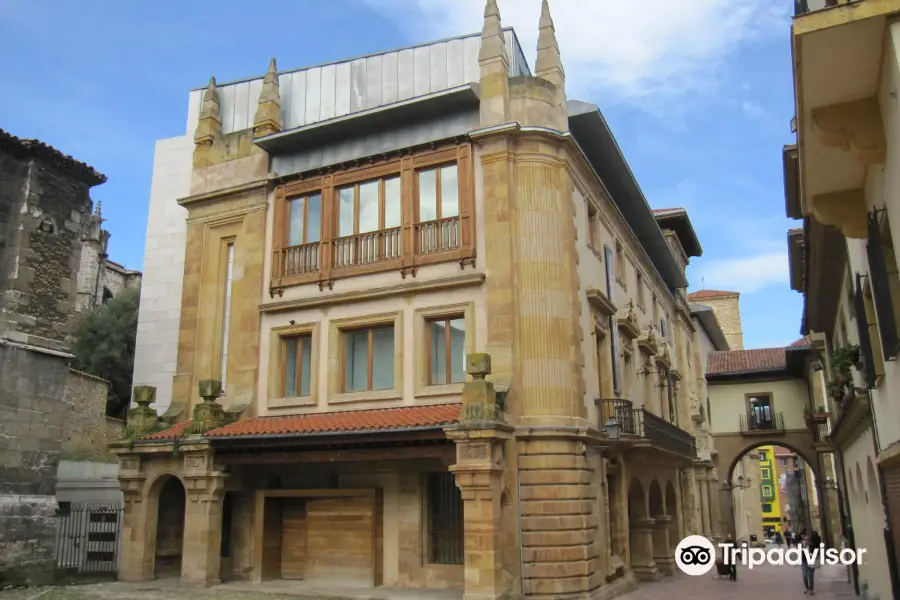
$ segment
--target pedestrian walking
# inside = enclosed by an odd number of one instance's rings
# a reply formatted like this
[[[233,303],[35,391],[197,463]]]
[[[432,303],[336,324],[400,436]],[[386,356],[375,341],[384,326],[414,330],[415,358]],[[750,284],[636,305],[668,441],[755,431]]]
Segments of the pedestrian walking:
[[[781,547],[784,542],[784,537],[783,539],[782,534],[780,531],[776,530],[774,535],[775,543],[777,546]]]
[[[813,551],[820,551],[821,538],[816,531],[812,531],[809,536],[803,538],[801,546],[801,569],[805,588],[804,593],[810,595],[815,595],[814,586],[814,578],[817,562],[820,558],[819,553],[815,553],[815,560],[810,560],[813,556]]]
[[[729,558],[728,570],[729,580],[736,582],[737,575],[736,570],[736,564],[737,556],[735,555]],[[730,536],[726,541],[727,547],[730,549],[736,545],[733,539]]]
[[[784,537],[785,535],[785,541],[788,548],[789,548],[793,547],[794,539],[794,535],[792,531],[788,528],[785,532]]]

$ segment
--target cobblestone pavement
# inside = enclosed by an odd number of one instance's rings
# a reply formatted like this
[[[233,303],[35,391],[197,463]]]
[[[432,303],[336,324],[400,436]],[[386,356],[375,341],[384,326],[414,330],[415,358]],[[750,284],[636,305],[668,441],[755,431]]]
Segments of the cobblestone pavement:
[[[304,593],[290,584],[270,586],[264,591],[253,590],[252,586],[230,584],[206,589],[181,587],[176,580],[139,584],[111,583],[77,586],[5,591],[0,593],[0,600],[181,600],[187,598],[193,600],[337,600],[334,596]],[[746,568],[739,569],[737,582],[715,578],[711,575],[696,577],[681,575],[664,579],[660,582],[640,584],[636,590],[620,598],[620,600],[682,600],[688,598],[692,600],[787,600],[804,597],[799,567],[779,567],[763,565],[750,570]],[[816,571],[816,597],[821,600],[848,600],[855,598],[852,587],[848,582],[846,568],[824,567]],[[353,594],[358,598],[397,598],[442,600],[454,596],[445,592],[419,592],[415,590],[379,590],[374,593]]]

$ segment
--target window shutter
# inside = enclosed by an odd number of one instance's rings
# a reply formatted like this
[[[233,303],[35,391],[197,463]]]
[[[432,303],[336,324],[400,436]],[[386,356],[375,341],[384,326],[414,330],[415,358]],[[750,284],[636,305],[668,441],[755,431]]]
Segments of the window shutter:
[[[854,307],[856,315],[855,321],[857,325],[860,349],[864,365],[864,373],[866,384],[869,389],[874,389],[876,376],[874,358],[866,315],[863,293],[861,282],[862,276],[857,271],[856,276],[856,288],[854,296]]]
[[[877,213],[873,211],[868,214],[868,237],[867,250],[869,269],[869,275],[873,293],[878,329],[880,336],[884,359],[891,360],[897,357],[898,336],[894,316],[881,235],[878,222]]]

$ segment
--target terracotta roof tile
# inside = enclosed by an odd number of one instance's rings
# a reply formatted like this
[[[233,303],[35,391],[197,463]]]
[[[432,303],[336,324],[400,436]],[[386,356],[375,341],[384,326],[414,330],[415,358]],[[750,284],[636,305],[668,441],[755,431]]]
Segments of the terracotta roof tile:
[[[809,336],[804,336],[804,337],[792,343],[789,347],[809,347],[811,344]]]
[[[259,417],[235,422],[208,432],[206,437],[272,436],[276,435],[337,433],[407,429],[437,428],[457,422],[461,407],[459,403],[448,404],[323,413],[277,417]]]
[[[180,422],[164,430],[142,437],[141,440],[174,440],[184,437],[186,428],[190,426],[191,422],[190,420],[186,421]]]
[[[786,365],[786,356],[784,348],[765,348],[761,349],[727,351],[718,351],[710,354],[707,366],[707,375],[713,375],[732,374],[759,371],[775,371],[784,369]]]
[[[739,292],[716,290],[701,290],[687,294],[688,300],[698,300],[718,298],[722,297],[739,296]]]

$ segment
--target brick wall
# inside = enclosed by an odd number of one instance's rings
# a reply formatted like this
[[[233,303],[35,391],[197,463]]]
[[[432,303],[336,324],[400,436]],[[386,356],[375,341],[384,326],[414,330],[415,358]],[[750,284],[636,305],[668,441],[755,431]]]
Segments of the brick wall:
[[[63,399],[67,413],[62,432],[62,453],[67,458],[90,459],[107,459],[111,457],[108,448],[109,443],[121,439],[124,432],[124,421],[105,417],[107,395],[109,384],[106,380],[75,370],[69,370]]]

